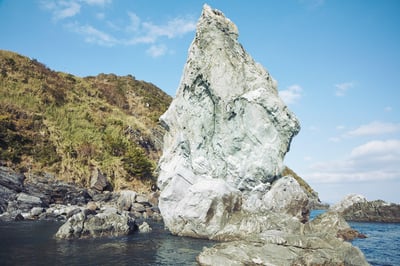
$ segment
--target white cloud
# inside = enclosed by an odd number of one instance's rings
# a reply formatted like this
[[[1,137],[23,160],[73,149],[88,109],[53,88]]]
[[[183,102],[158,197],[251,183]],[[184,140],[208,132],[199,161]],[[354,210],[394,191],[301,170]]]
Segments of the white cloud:
[[[333,142],[337,143],[341,141],[341,138],[339,137],[333,137],[329,138],[330,143],[331,142]]]
[[[151,56],[155,58],[163,55],[167,52],[167,47],[164,45],[153,45],[145,52],[147,53]]]
[[[157,25],[152,22],[147,21],[145,22],[140,22],[140,18],[136,16],[132,13],[130,13],[131,24],[128,28],[131,32],[133,29],[134,36],[123,43],[127,45],[144,44],[151,44],[157,42],[160,38],[165,37],[170,39],[182,36],[187,33],[195,30],[196,26],[196,21],[190,18],[175,18],[166,22],[166,24]]]
[[[121,45],[130,46],[140,44],[147,44],[152,45],[146,49],[146,53],[153,57],[158,57],[168,53],[167,45],[161,43],[163,38],[171,39],[183,36],[187,33],[195,30],[197,21],[191,17],[177,17],[169,20],[162,24],[156,24],[151,21],[142,21],[138,15],[132,12],[127,12],[127,19],[120,18],[116,21],[104,20],[106,16],[105,9],[100,12],[94,13],[93,17],[104,24],[95,26],[88,24],[83,24],[76,19],[72,22],[71,18],[81,12],[81,7],[96,6],[103,7],[108,4],[112,4],[112,0],[63,0],[59,1],[51,0],[41,0],[41,7],[51,12],[55,20],[64,20],[64,26],[69,30],[83,36],[85,42],[92,43],[103,46],[110,46]]]
[[[118,43],[118,40],[117,40],[112,36],[93,27],[94,26],[86,25],[80,25],[75,23],[71,23],[66,25],[69,29],[85,36],[85,41],[89,43],[92,43],[104,46],[112,46]]]
[[[42,8],[48,10],[52,13],[53,17],[53,19],[57,20],[61,20],[67,18],[72,17],[80,13],[81,8],[81,4],[78,3],[78,1],[58,1],[44,0],[40,2]]]
[[[145,22],[142,24],[143,28],[147,31],[149,36],[154,36],[154,38],[156,38],[164,36],[170,38],[170,39],[176,37],[181,36],[185,34],[194,30],[195,30],[196,26],[196,22],[190,19],[189,20],[184,18],[175,18],[171,20],[170,20],[164,25],[155,25],[151,22]]]
[[[112,0],[80,0],[83,2],[89,5],[96,5],[103,6],[107,4],[111,4],[112,2]]]
[[[362,136],[375,135],[380,135],[393,133],[400,132],[400,123],[388,123],[377,121],[376,121],[371,122],[371,123],[359,126],[359,127],[346,133],[345,136],[354,137]]]
[[[290,86],[285,90],[283,90],[279,91],[279,95],[286,104],[289,105],[293,104],[299,101],[302,95],[302,89],[299,85],[295,84]]]
[[[344,82],[346,83],[335,84],[336,92],[335,90],[335,95],[341,97],[345,95],[349,89],[353,88],[355,85],[355,83],[353,82]]]
[[[139,30],[141,19],[136,14],[132,12],[128,12],[128,15],[130,19],[130,24],[126,27],[127,31],[134,31],[132,32]]]
[[[388,155],[395,155],[400,159],[400,140],[394,140],[386,140],[385,141],[379,140],[371,141],[357,147],[352,150],[351,154],[351,158],[355,159],[359,159],[371,158],[375,160],[382,160],[377,157],[384,158],[388,158]]]
[[[97,19],[102,20],[105,18],[105,14],[101,12],[99,13],[97,13],[96,16]]]
[[[394,109],[390,106],[387,106],[383,109],[387,112],[390,112]]]
[[[400,164],[400,139],[393,139],[391,140],[378,140],[370,141],[354,148],[343,160],[330,161],[313,164],[310,168],[310,173],[306,175],[307,181],[318,183],[336,183],[357,182],[372,181],[400,179],[400,168],[398,167]]]

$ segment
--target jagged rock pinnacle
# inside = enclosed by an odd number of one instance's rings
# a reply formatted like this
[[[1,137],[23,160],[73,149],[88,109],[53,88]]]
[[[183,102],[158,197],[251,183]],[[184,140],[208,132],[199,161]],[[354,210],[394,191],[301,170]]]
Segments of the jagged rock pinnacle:
[[[163,155],[159,164],[159,176],[158,183],[161,190],[160,208],[167,226],[172,227],[178,217],[187,210],[184,198],[190,193],[210,193],[210,186],[216,190],[214,194],[223,197],[227,195],[233,200],[232,205],[239,199],[244,201],[240,204],[245,210],[257,211],[261,208],[269,208],[265,195],[270,189],[273,182],[280,178],[283,158],[288,150],[292,137],[297,134],[300,128],[298,121],[279,97],[277,91],[277,84],[264,67],[254,61],[238,41],[238,29],[221,11],[211,9],[208,5],[204,5],[197,27],[196,35],[190,47],[187,60],[176,96],[169,108],[162,116],[160,120],[167,130],[164,140]],[[169,204],[183,207],[171,209]]]

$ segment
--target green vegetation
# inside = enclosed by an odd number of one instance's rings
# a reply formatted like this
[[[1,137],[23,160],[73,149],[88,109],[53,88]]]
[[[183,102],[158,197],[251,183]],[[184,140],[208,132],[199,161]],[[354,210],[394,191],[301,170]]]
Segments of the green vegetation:
[[[318,193],[314,191],[310,185],[302,178],[296,174],[293,170],[286,166],[282,172],[282,176],[286,176],[289,175],[296,179],[296,180],[303,189],[304,187],[304,189],[309,196],[317,196],[318,194]]]
[[[169,107],[172,98],[150,83],[136,80],[132,75],[121,77],[111,74],[100,74],[94,77],[77,77],[70,74],[52,71],[38,61],[10,52],[0,50],[0,162],[31,173],[51,172],[64,181],[73,182],[85,186],[89,186],[91,169],[95,166],[105,174],[116,189],[135,186],[139,184],[154,181],[153,171],[161,153],[159,145],[161,136],[157,118]]]

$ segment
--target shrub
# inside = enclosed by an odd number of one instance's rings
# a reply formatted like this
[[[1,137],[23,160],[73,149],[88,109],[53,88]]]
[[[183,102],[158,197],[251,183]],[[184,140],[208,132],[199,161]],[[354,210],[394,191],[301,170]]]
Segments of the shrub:
[[[136,178],[138,178],[143,181],[154,178],[152,174],[154,168],[152,162],[147,158],[145,154],[141,149],[137,148],[133,148],[128,151],[125,155],[123,159],[123,164],[124,168],[130,176],[126,177],[127,181],[131,181]]]

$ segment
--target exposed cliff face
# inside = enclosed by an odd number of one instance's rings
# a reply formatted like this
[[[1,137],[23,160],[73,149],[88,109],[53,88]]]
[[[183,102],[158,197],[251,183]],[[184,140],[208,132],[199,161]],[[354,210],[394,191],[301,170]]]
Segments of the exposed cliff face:
[[[185,150],[180,154],[188,164],[186,168],[196,176],[203,175],[226,180],[229,184],[242,191],[252,190],[259,185],[274,181],[282,169],[282,161],[292,138],[300,129],[298,120],[287,108],[278,96],[276,82],[262,66],[254,61],[246,52],[237,40],[238,32],[234,24],[220,13],[205,7],[198,23],[196,36],[190,48],[182,79],[175,100],[161,119],[169,130],[165,138],[163,159],[161,164],[162,170],[173,164],[172,159],[177,156],[177,150]],[[163,175],[159,183],[164,183]]]
[[[161,117],[161,121],[167,130],[164,140],[164,150],[159,165],[160,173],[158,181],[162,191],[160,205],[167,226],[171,227],[185,211],[185,203],[188,193],[192,193],[198,182],[215,179],[223,180],[226,195],[233,193],[240,195],[243,201],[240,207],[251,212],[258,211],[272,201],[264,194],[269,191],[273,182],[280,177],[284,155],[288,151],[291,140],[298,132],[300,128],[298,120],[287,108],[278,95],[276,82],[262,66],[254,61],[238,42],[238,31],[235,25],[220,12],[212,9],[206,5],[198,22],[196,35],[191,45],[178,92],[170,107]],[[170,205],[182,207],[172,209]]]
[[[197,26],[196,36],[191,45],[178,92],[169,108],[160,119],[166,130],[163,153],[159,163],[158,184],[161,190],[159,207],[166,226],[173,234],[234,242],[225,243],[203,251],[197,258],[200,265],[359,265],[367,265],[362,252],[337,238],[338,232],[350,227],[340,216],[330,213],[315,222],[308,222],[308,195],[292,175],[282,176],[282,161],[289,148],[292,139],[300,129],[299,122],[278,96],[276,83],[266,70],[252,59],[238,42],[238,31],[235,25],[220,12],[205,5]],[[330,231],[321,233],[321,227]]]

